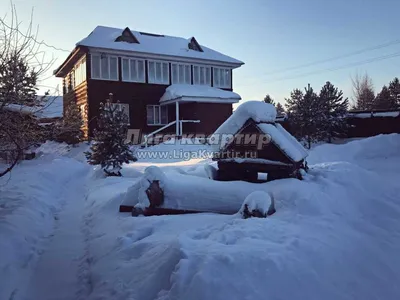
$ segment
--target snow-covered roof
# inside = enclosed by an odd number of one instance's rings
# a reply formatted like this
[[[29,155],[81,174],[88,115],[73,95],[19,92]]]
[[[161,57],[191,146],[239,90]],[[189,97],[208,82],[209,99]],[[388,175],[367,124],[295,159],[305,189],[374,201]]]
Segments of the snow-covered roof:
[[[175,100],[189,101],[204,102],[216,102],[237,103],[242,98],[236,93],[232,92],[213,87],[202,85],[175,84],[174,84],[168,87],[163,95],[160,100],[160,103],[171,102]]]
[[[96,48],[101,48],[114,50],[134,52],[139,53],[148,53],[152,54],[188,58],[202,60],[223,62],[236,65],[236,68],[244,63],[241,61],[201,45],[200,46],[203,52],[189,49],[189,45],[190,39],[178,37],[162,35],[151,34],[130,30],[139,43],[118,42],[114,41],[123,33],[124,29],[101,26],[97,26],[86,38],[77,43],[77,46],[84,46]]]
[[[272,104],[268,104],[262,101],[256,100],[251,101],[247,101],[243,103],[235,110],[230,118],[229,118],[216,130],[214,134],[234,134],[238,132],[245,124],[249,119],[253,119],[256,123],[263,122],[275,122],[276,116],[276,109]]]
[[[221,142],[217,145],[219,149],[215,149],[215,151],[225,149],[223,148],[233,140],[218,138],[222,135],[235,135],[240,131],[249,119],[252,119],[261,132],[270,136],[273,143],[293,161],[296,162],[300,161],[308,156],[307,152],[301,144],[288,132],[279,124],[275,123],[276,117],[276,110],[274,106],[261,101],[247,101],[238,107],[231,117],[226,120],[214,133],[213,137]]]
[[[38,96],[36,97],[40,98],[44,97],[42,101],[42,106],[30,106],[15,104],[6,104],[5,109],[10,111],[19,112],[25,114],[34,114],[37,118],[42,119],[49,118],[61,118],[63,115],[63,96]]]
[[[296,162],[300,161],[307,157],[308,155],[307,151],[304,148],[296,139],[279,124],[260,123],[256,125],[264,134],[268,134],[271,138],[272,142],[277,145],[279,149],[285,153],[290,159]]]
[[[347,115],[350,117],[357,118],[363,118],[382,117],[398,117],[400,116],[400,112],[398,111],[389,111],[387,112],[351,112]]]

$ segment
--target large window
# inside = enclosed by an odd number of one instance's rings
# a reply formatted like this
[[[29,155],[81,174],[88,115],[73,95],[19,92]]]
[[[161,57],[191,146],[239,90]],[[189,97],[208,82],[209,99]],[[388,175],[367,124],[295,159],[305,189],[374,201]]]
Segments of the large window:
[[[191,66],[187,64],[173,63],[171,63],[172,73],[172,84],[191,84]]]
[[[169,84],[169,63],[160,61],[148,61],[148,77],[149,83],[162,84]]]
[[[75,82],[75,86],[77,86],[81,84],[82,82],[86,81],[86,61],[85,59],[76,65],[74,72]]]
[[[221,68],[213,68],[213,85],[214,87],[225,88],[231,88],[231,69]]]
[[[118,80],[118,58],[114,56],[112,56],[101,54],[92,54],[92,78],[94,79],[113,80]]]
[[[145,67],[144,60],[135,59],[131,58],[122,58],[122,80],[124,81],[137,82],[145,82]]]
[[[148,105],[147,108],[147,124],[150,125],[164,125],[168,124],[168,108],[167,106],[153,105]]]
[[[206,66],[193,65],[193,83],[196,85],[207,85],[211,86],[211,68]]]

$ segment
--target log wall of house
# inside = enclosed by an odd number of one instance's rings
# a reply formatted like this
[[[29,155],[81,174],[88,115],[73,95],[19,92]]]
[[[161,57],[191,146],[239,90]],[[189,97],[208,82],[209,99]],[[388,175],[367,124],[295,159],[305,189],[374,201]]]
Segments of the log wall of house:
[[[82,113],[83,124],[82,129],[84,133],[84,137],[87,138],[89,130],[88,123],[88,112],[87,114],[88,106],[88,97],[87,80],[76,86],[71,90],[66,91],[66,81],[64,77],[63,83],[64,87],[63,88],[64,92],[63,99],[63,111],[65,112],[69,105],[76,105],[80,109],[84,107],[84,111]],[[78,58],[79,61],[84,58],[87,54],[84,54]]]

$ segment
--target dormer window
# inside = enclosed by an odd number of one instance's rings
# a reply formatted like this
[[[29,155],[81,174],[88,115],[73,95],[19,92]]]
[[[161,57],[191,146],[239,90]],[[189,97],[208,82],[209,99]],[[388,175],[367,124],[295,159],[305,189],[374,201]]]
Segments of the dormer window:
[[[202,52],[203,52],[203,50],[199,44],[193,36],[190,40],[189,38],[188,48],[195,51]]]
[[[120,42],[135,43],[139,44],[139,42],[128,27],[126,27],[123,31],[121,35],[120,36],[116,38],[115,42]]]

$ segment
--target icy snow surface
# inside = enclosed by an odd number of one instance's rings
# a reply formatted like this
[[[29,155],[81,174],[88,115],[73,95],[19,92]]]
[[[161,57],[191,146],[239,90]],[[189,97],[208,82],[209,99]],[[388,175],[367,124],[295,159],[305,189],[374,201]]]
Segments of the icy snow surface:
[[[226,91],[218,88],[202,85],[175,84],[168,86],[163,96],[161,97],[160,102],[163,102],[180,98],[185,97],[192,98],[188,100],[195,100],[201,102],[201,98],[211,98],[217,100],[231,100],[237,102],[242,99],[238,94],[230,91]],[[232,103],[231,101],[226,103]]]
[[[375,299],[396,300],[400,298],[400,177],[398,169],[400,162],[400,135],[392,134],[358,140],[339,145],[321,145],[311,150],[309,158],[310,171],[303,181],[288,179],[259,184],[240,182],[218,182],[208,179],[204,167],[211,160],[141,160],[123,167],[124,177],[97,178],[89,166],[81,162],[80,148],[72,149],[65,155],[58,148],[53,154],[43,150],[40,158],[22,163],[13,171],[11,178],[0,178],[0,299],[24,300],[29,299],[111,299],[115,300],[136,299],[192,299],[310,299],[321,300]],[[216,202],[227,204],[242,203],[249,194],[256,191],[262,191],[274,196],[277,213],[265,219],[242,219],[236,214],[230,215],[206,214],[133,218],[128,214],[118,213],[118,208],[127,190],[144,177],[144,169],[155,164],[166,176],[165,188],[177,196],[186,195],[185,201],[204,205]],[[165,144],[155,149],[169,149]],[[194,150],[198,146],[186,146]]]

